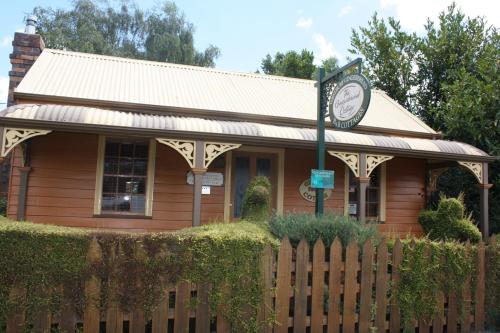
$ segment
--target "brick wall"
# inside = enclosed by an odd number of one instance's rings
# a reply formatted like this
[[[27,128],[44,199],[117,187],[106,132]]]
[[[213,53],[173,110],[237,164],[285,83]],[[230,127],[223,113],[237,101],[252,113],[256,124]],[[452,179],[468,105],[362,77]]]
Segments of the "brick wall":
[[[42,37],[37,34],[33,34],[19,33],[17,32],[12,43],[13,47],[13,51],[10,55],[10,61],[12,65],[12,69],[9,73],[9,88],[7,105],[9,106],[15,104],[13,93],[15,88],[16,88],[41,53],[45,46]]]

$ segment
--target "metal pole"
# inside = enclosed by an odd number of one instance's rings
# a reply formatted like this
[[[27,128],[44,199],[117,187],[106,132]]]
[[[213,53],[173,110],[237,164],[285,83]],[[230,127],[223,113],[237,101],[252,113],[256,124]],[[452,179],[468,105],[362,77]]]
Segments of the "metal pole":
[[[321,66],[318,71],[317,84],[317,170],[324,170],[325,166],[325,111],[322,107],[321,98],[321,91],[322,81],[325,75],[325,70]],[[324,209],[324,189],[317,188],[316,190],[315,213],[317,217],[323,215]]]

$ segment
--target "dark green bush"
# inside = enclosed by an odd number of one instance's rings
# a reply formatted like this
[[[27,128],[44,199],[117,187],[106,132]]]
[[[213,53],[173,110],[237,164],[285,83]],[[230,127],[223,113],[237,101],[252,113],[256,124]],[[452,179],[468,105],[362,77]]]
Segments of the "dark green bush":
[[[457,198],[450,198],[442,197],[439,202],[436,210],[432,210],[422,211],[419,216],[419,222],[430,239],[435,240],[448,240],[469,241],[477,243],[481,240],[481,234],[478,228],[474,225],[470,215],[468,217],[465,213],[465,209],[462,195]]]
[[[0,197],[0,216],[6,216],[7,202],[7,198],[5,197]]]
[[[352,239],[361,244],[370,239],[378,239],[379,235],[375,226],[362,223],[348,217],[332,214],[328,214],[318,217],[313,214],[303,213],[295,213],[281,216],[276,215],[272,217],[270,224],[270,230],[279,240],[287,235],[292,244],[296,244],[303,238],[307,240],[311,245],[320,237],[327,247],[332,243],[336,236],[339,238],[345,247]]]
[[[260,222],[267,222],[270,216],[271,196],[272,195],[270,182],[268,178],[264,176],[257,176],[250,182],[244,195],[242,207],[242,218],[249,221]]]

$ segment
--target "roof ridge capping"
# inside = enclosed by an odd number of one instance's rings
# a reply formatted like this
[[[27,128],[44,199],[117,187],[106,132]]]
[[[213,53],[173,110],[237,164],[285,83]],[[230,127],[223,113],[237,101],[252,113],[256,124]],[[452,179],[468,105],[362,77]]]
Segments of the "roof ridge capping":
[[[143,63],[151,66],[170,67],[190,70],[210,72],[227,75],[242,76],[251,77],[261,79],[284,81],[307,84],[313,84],[317,81],[306,79],[296,78],[281,76],[256,73],[224,70],[215,68],[191,65],[179,64],[168,62],[164,62],[130,58],[90,53],[44,48],[43,52],[58,54],[85,58],[98,59],[110,61],[126,62],[131,63]]]

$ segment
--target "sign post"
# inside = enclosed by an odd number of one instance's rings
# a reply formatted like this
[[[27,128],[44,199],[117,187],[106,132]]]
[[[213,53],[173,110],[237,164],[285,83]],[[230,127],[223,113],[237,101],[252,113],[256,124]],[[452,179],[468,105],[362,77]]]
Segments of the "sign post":
[[[325,166],[325,114],[323,108],[321,107],[322,101],[322,92],[321,90],[323,77],[324,79],[325,72],[324,68],[320,67],[318,71],[317,88],[317,155],[317,170],[324,170]],[[324,188],[316,188],[315,207],[315,214],[318,216],[323,215],[324,209]]]
[[[325,170],[325,118],[329,116],[333,127],[344,130],[349,129],[357,125],[364,116],[368,108],[371,96],[371,89],[369,81],[361,74],[361,58],[357,58],[346,65],[336,70],[332,73],[325,77],[325,73],[323,68],[319,68],[316,86],[317,86],[317,167],[316,172],[320,173]],[[311,177],[311,186],[316,188],[315,209],[316,216],[322,215],[324,211],[324,187],[319,183],[317,187],[313,186],[313,180]],[[343,72],[357,65],[357,73],[349,74]]]

